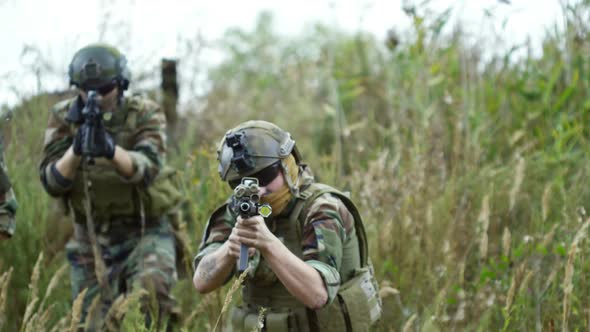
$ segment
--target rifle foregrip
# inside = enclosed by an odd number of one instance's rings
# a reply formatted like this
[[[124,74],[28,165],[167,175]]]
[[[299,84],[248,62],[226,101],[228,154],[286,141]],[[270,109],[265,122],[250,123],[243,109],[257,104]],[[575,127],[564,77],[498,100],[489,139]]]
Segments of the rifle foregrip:
[[[241,273],[246,270],[246,269],[248,265],[248,248],[245,244],[241,244],[240,249],[240,255],[238,265],[238,271]]]

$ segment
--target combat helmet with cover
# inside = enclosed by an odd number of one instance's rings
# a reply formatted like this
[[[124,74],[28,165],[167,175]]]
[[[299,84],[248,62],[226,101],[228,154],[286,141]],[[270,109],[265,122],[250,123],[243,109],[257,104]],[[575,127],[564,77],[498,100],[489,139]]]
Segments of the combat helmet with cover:
[[[127,64],[126,57],[116,48],[107,44],[99,43],[95,43],[86,46],[77,51],[70,64],[68,72],[69,74],[70,84],[75,86],[84,90],[97,89],[114,83],[118,86],[121,93],[128,88],[130,81],[130,73]]]
[[[252,120],[243,123],[234,128],[227,131],[220,143],[217,150],[219,165],[218,169],[222,180],[230,182],[238,180],[243,177],[252,175],[271,165],[283,160],[292,154],[297,164],[301,163],[301,156],[296,146],[295,141],[291,136],[289,132],[285,131],[273,123],[261,120]]]

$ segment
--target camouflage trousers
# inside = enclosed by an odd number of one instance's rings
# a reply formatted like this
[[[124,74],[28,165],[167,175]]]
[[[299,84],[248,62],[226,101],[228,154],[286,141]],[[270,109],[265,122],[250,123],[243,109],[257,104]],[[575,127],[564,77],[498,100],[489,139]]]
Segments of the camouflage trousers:
[[[175,245],[172,227],[166,216],[158,219],[147,221],[142,235],[141,222],[137,219],[113,221],[109,223],[97,223],[96,236],[100,254],[104,263],[106,277],[97,278],[101,273],[96,271],[95,257],[89,236],[85,225],[78,223],[74,224],[74,236],[66,246],[67,257],[71,266],[71,276],[72,296],[75,300],[81,292],[87,289],[83,302],[81,322],[87,331],[101,330],[106,327],[117,327],[123,314],[115,312],[116,308],[109,312],[113,304],[118,297],[143,289],[149,291],[140,298],[142,311],[145,315],[147,325],[151,325],[153,320],[160,328],[163,321],[175,315],[176,304],[170,293],[177,279]],[[106,287],[102,286],[100,280],[105,280]],[[158,317],[152,317],[156,312]]]

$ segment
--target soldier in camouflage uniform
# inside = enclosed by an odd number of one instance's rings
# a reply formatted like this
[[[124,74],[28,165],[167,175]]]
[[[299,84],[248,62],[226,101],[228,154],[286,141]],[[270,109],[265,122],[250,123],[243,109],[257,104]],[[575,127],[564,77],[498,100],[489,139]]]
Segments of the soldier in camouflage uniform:
[[[0,240],[8,239],[12,237],[14,233],[16,225],[15,222],[15,214],[18,205],[7,174],[6,166],[4,160],[4,149],[1,139],[0,141]]]
[[[117,49],[104,44],[92,44],[81,49],[75,54],[69,68],[70,83],[78,89],[78,97],[60,102],[51,109],[45,135],[43,155],[39,168],[41,181],[46,191],[52,196],[61,198],[66,202],[74,222],[74,235],[65,248],[71,267],[72,293],[74,299],[86,288],[83,316],[88,318],[87,330],[96,330],[113,302],[118,296],[142,288],[155,293],[159,307],[156,311],[158,325],[174,311],[175,302],[169,293],[177,278],[176,274],[174,240],[172,226],[166,216],[165,196],[157,193],[165,162],[166,142],[164,113],[156,103],[139,96],[127,96],[123,94],[129,84],[129,73],[125,58]],[[95,91],[104,124],[93,133],[97,143],[90,155],[84,155],[81,145],[88,130],[84,122],[85,106],[89,91]],[[142,302],[148,325],[155,319],[149,314],[154,312],[148,304],[150,295]],[[100,296],[99,305],[90,306],[96,296]]]
[[[219,170],[222,179],[234,189],[244,176],[258,178],[260,201],[271,206],[273,215],[265,219],[260,215],[245,219],[235,213],[231,198],[214,212],[208,222],[199,252],[195,258],[194,286],[201,293],[207,293],[223,285],[236,271],[236,261],[239,256],[241,243],[249,246],[250,264],[242,291],[243,305],[233,309],[228,326],[230,331],[250,331],[258,326],[260,308],[267,308],[262,321],[267,331],[365,331],[380,317],[381,309],[376,284],[368,257],[366,238],[360,214],[348,196],[329,186],[315,182],[310,168],[301,162],[301,157],[290,134],[271,123],[263,121],[248,121],[227,132],[218,149]]]

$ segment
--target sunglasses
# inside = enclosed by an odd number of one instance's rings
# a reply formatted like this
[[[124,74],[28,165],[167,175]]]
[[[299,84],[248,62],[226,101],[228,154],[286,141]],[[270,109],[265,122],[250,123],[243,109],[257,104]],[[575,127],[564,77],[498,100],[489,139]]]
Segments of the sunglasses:
[[[261,188],[271,183],[278,175],[280,173],[281,167],[280,161],[267,167],[252,175],[247,176],[252,177],[258,179],[258,183]],[[240,178],[233,180],[229,180],[228,183],[232,189],[236,188],[240,184],[242,179]]]
[[[95,91],[102,96],[104,96],[108,94],[114,90],[117,86],[116,82],[113,82],[109,83],[97,88],[91,88],[83,87],[83,89],[87,94],[90,90],[94,90]]]

